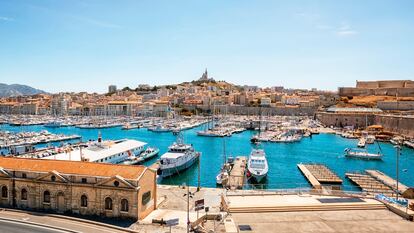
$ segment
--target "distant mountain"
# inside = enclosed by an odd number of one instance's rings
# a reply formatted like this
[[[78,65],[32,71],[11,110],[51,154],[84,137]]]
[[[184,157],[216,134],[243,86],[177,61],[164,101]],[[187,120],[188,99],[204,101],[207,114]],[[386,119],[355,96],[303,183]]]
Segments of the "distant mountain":
[[[33,95],[38,94],[45,93],[47,92],[25,85],[16,84],[12,84],[8,85],[9,84],[0,83],[0,97],[9,97],[20,96]]]

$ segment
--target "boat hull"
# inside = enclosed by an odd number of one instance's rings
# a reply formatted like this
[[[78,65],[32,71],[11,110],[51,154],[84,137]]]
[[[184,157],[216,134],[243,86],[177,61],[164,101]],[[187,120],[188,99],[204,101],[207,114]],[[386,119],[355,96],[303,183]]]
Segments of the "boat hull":
[[[199,158],[200,155],[195,155],[194,157],[187,162],[183,164],[176,167],[163,169],[164,168],[160,168],[158,171],[158,173],[159,177],[164,178],[172,176],[178,174],[178,173],[187,169],[193,165]]]

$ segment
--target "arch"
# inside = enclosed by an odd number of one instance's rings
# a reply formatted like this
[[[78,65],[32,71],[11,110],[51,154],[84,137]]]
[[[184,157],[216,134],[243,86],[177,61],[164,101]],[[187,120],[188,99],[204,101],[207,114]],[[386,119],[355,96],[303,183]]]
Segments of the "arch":
[[[4,198],[8,198],[8,190],[7,186],[2,186],[1,191],[1,197]]]
[[[50,203],[51,197],[50,192],[47,190],[43,192],[43,202],[46,203]]]
[[[21,190],[21,194],[20,199],[23,201],[27,201],[28,199],[28,193],[26,188],[22,188]]]
[[[105,200],[105,210],[110,210],[114,209],[112,207],[112,199],[110,197],[106,197]]]
[[[86,195],[84,193],[81,197],[81,202],[80,206],[83,207],[87,207],[88,205],[88,199]]]
[[[129,210],[129,204],[127,199],[122,199],[121,202],[121,211],[124,212],[128,212]]]

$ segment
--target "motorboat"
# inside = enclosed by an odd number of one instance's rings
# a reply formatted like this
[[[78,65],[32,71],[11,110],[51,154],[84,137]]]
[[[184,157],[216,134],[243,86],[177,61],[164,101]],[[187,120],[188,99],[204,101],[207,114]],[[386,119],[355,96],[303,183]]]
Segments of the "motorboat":
[[[346,148],[344,151],[345,156],[348,157],[364,159],[373,160],[381,160],[383,156],[381,153],[370,153],[365,149],[356,149]]]
[[[248,174],[254,179],[258,182],[260,182],[267,176],[268,170],[268,165],[265,152],[263,149],[253,149],[250,154],[248,161]]]

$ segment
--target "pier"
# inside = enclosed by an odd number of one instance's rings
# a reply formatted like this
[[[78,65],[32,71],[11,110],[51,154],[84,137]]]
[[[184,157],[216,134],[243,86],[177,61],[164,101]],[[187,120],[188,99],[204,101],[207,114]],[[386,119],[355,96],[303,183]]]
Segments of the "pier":
[[[353,173],[346,173],[346,177],[361,188],[364,191],[368,193],[375,194],[379,193],[386,194],[393,194],[394,192],[391,187],[388,186],[384,184],[369,174]]]
[[[243,187],[245,178],[245,173],[247,161],[247,158],[244,156],[237,156],[234,162],[234,165],[230,173],[229,179],[229,181],[226,187],[232,190],[236,189],[240,189]]]
[[[325,184],[342,184],[343,181],[333,172],[326,166],[321,164],[298,164],[297,166],[302,173],[308,180],[315,189],[321,189],[322,187],[322,183]]]
[[[384,184],[390,187],[395,190],[396,188],[397,181],[383,173],[377,170],[366,170],[366,173],[379,181]],[[399,182],[398,183],[398,190],[400,194],[402,194],[410,188]]]

